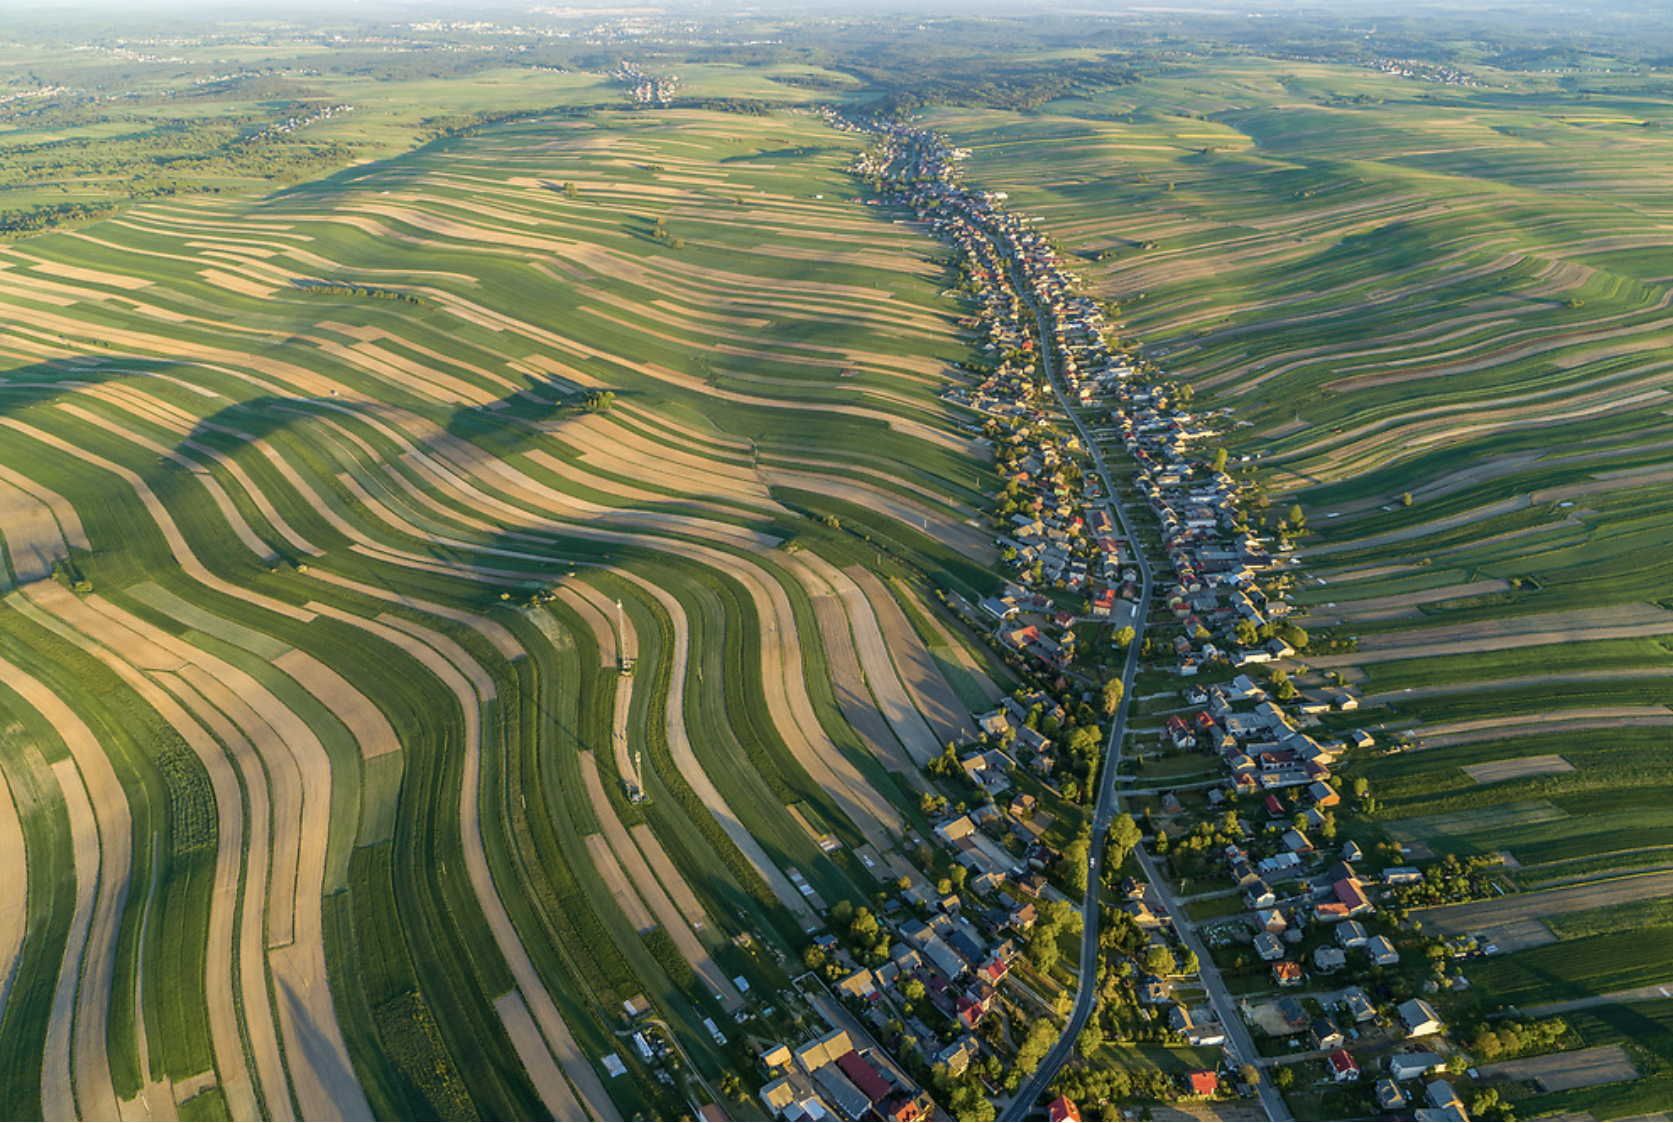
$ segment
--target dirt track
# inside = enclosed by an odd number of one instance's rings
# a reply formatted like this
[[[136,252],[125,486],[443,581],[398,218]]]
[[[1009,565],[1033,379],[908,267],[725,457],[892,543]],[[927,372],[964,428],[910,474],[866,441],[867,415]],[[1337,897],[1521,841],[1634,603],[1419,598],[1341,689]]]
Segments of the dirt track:
[[[1490,901],[1413,910],[1413,917],[1422,921],[1426,930],[1432,929],[1447,934],[1469,934],[1483,928],[1574,912],[1673,895],[1673,870],[1579,884],[1544,891],[1516,894]]]

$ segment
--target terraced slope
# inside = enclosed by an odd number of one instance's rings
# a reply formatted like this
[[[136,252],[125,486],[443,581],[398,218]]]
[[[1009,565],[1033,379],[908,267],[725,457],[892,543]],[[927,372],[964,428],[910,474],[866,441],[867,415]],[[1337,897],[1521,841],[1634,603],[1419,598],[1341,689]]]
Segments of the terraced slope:
[[[910,760],[934,750],[950,695],[873,650],[897,613],[881,583],[862,591],[844,571],[860,563],[978,593],[992,547],[972,523],[991,477],[937,392],[947,363],[968,355],[933,242],[850,201],[841,168],[858,142],[807,117],[649,113],[511,124],[250,202],[205,197],[139,206],[108,222],[0,247],[0,533],[5,550],[0,659],[6,793],[0,830],[11,907],[0,913],[0,1047],[7,1114],[98,1117],[666,1116],[749,1062],[739,1033],[710,1034],[741,1010],[786,1029],[762,1010],[818,919],[807,899],[860,899],[877,887],[847,848],[894,846],[915,803]],[[619,1037],[622,1001],[642,993],[690,1058],[689,1086],[664,1088]],[[844,646],[841,697],[825,658]],[[609,1078],[601,1059],[614,1052],[632,1075]],[[805,823],[841,843],[828,853]]]

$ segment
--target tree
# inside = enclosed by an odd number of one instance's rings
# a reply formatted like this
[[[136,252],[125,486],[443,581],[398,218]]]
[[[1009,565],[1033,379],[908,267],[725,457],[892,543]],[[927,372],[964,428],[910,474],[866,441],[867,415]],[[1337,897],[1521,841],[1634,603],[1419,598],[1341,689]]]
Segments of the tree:
[[[613,391],[603,390],[595,390],[588,393],[584,399],[584,407],[589,412],[595,413],[609,411],[616,402],[616,396]]]
[[[1301,506],[1297,503],[1292,505],[1287,516],[1287,521],[1289,525],[1298,529],[1302,528],[1305,524],[1306,518]]]
[[[1400,502],[1403,507],[1410,507],[1413,503],[1413,498],[1411,493],[1409,491],[1401,493]]]
[[[996,1110],[992,1102],[985,1097],[975,1083],[963,1083],[956,1088],[949,1101],[949,1108],[954,1116],[961,1121],[975,1121],[985,1123],[996,1118]]]
[[[1223,471],[1226,465],[1228,458],[1227,450],[1223,448],[1216,448],[1213,454],[1211,462],[1211,467],[1212,471],[1218,473]]]
[[[566,197],[571,200],[578,198],[579,192],[577,185],[571,181],[563,184],[563,192]]]
[[[1026,1075],[1034,1072],[1054,1044],[1055,1028],[1049,1020],[1043,1018],[1033,1022],[1017,1052],[1013,1069]]]
[[[1142,831],[1131,815],[1118,815],[1112,820],[1106,842],[1105,862],[1111,866],[1118,866],[1124,862],[1131,851],[1142,839]]]
[[[1258,635],[1257,626],[1253,620],[1244,619],[1237,622],[1234,626],[1234,636],[1238,644],[1243,647],[1251,647],[1258,642]]]
[[[1112,717],[1119,711],[1124,695],[1125,688],[1119,677],[1108,680],[1103,688],[1101,696],[1101,703],[1102,711],[1105,716]]]
[[[1180,973],[1186,975],[1196,975],[1200,973],[1201,967],[1199,958],[1193,950],[1186,949],[1183,957],[1180,961],[1179,968]]]
[[[1104,1041],[1103,1029],[1096,1018],[1091,1018],[1083,1029],[1077,1041],[1077,1047],[1083,1055],[1089,1057],[1098,1052]]]
[[[1087,886],[1087,868],[1090,839],[1090,833],[1084,828],[1063,850],[1057,865],[1057,871],[1060,879],[1077,894],[1085,893]]]
[[[817,971],[826,965],[826,956],[824,950],[817,945],[811,945],[804,951],[803,958],[804,965],[810,970]]]
[[[1269,680],[1275,689],[1276,697],[1281,701],[1292,701],[1300,694],[1291,682],[1287,673],[1283,669],[1273,670]]]
[[[1114,637],[1115,644],[1118,648],[1125,649],[1130,646],[1136,635],[1135,630],[1132,626],[1124,625],[1116,630]]]
[[[1289,1066],[1275,1066],[1273,1073],[1273,1085],[1281,1091],[1287,1091],[1293,1087],[1296,1081],[1295,1071]]]
[[[1261,1076],[1257,1067],[1251,1063],[1245,1063],[1239,1070],[1240,1076],[1243,1082],[1251,1087],[1258,1087],[1261,1082]]]
[[[1177,960],[1170,949],[1153,944],[1145,954],[1143,965],[1146,973],[1157,976],[1172,976],[1178,972]]]

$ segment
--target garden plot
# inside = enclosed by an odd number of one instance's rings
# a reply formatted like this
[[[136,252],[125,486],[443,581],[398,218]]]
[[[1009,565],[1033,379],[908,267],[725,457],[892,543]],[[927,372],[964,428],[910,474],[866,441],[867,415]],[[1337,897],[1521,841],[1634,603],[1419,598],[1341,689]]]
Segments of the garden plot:
[[[1533,1081],[1543,1092],[1551,1093],[1637,1079],[1640,1074],[1625,1048],[1619,1045],[1607,1045],[1577,1051],[1553,1054],[1483,1066],[1479,1071],[1486,1080]]]
[[[1424,926],[1449,934],[1476,933],[1485,928],[1540,919],[1545,917],[1646,900],[1673,895],[1673,870],[1584,883],[1548,890],[1517,894],[1492,900],[1413,911],[1414,917],[1422,920]]]
[[[1391,839],[1402,842],[1417,842],[1437,836],[1455,836],[1473,834],[1564,819],[1569,814],[1545,799],[1493,805],[1484,808],[1395,820],[1385,825]]]
[[[969,743],[976,740],[977,734],[968,714],[901,608],[874,574],[859,567],[850,567],[845,571],[860,588],[877,614],[891,653],[914,700],[941,742]]]
[[[1559,754],[1546,754],[1537,756],[1508,759],[1463,767],[1464,771],[1479,784],[1490,784],[1530,776],[1574,771],[1574,766]]]

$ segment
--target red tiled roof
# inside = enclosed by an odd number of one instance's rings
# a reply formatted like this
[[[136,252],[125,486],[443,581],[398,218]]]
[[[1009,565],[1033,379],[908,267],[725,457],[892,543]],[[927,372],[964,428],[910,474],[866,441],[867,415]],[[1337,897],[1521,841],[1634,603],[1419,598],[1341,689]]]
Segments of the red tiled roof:
[[[890,1095],[890,1085],[867,1060],[859,1055],[857,1051],[851,1050],[837,1059],[838,1065],[851,1082],[874,1104],[879,1104]]]

